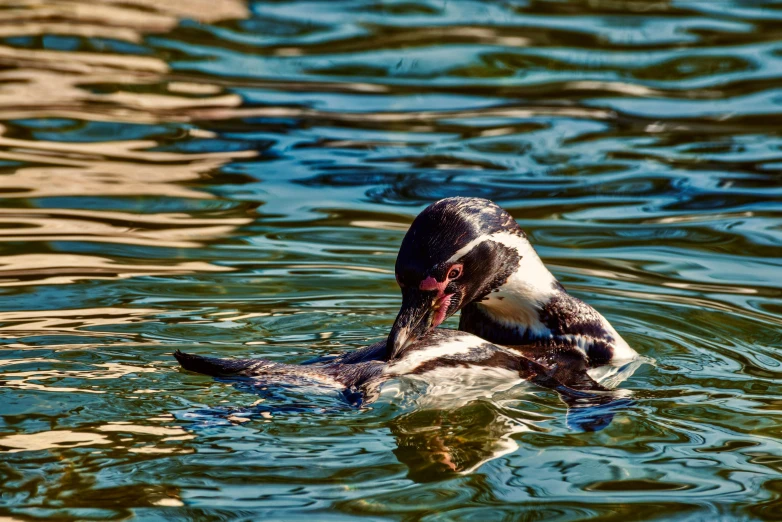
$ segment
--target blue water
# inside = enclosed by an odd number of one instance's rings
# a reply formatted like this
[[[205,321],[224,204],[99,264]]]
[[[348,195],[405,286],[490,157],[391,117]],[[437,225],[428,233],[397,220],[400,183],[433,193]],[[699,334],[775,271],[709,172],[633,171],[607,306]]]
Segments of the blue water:
[[[0,5],[0,519],[126,520],[777,520],[782,518],[782,121],[782,3],[774,1],[351,1],[273,2],[144,0],[41,2]],[[639,352],[655,360],[622,384],[634,397],[615,408],[608,427],[590,434],[577,429],[554,391],[539,389],[474,402],[454,410],[433,410],[380,401],[370,409],[350,409],[335,396],[305,390],[240,386],[179,370],[170,354],[177,349],[203,354],[294,362],[355,349],[385,337],[401,302],[392,271],[397,248],[413,217],[430,202],[452,195],[491,197],[516,217],[552,271],[574,294],[594,305]],[[448,461],[451,472],[428,464]]]

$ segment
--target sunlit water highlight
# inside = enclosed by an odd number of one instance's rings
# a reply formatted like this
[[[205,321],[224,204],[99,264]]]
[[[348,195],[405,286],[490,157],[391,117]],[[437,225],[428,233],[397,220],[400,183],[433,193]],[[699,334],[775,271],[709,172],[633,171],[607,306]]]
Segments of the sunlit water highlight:
[[[782,3],[771,1],[545,1],[275,2],[135,0],[93,2],[28,0],[0,5],[0,519],[127,519],[491,520],[782,519],[782,291]],[[370,410],[353,410],[331,395],[222,382],[178,370],[170,354],[176,349],[221,356],[260,356],[289,363],[353,349],[385,337],[400,302],[392,270],[398,244],[413,217],[429,202],[452,194],[491,197],[514,214],[562,284],[597,307],[638,351],[654,359],[623,384],[633,398],[610,411],[612,423],[592,434],[574,428],[565,406],[551,390],[510,390],[454,410],[433,410],[395,402],[393,388]]]

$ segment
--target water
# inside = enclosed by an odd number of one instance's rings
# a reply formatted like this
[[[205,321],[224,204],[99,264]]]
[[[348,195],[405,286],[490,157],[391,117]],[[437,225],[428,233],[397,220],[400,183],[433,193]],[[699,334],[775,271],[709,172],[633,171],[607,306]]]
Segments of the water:
[[[782,291],[782,3],[766,1],[543,1],[273,2],[137,0],[95,2],[30,0],[4,3],[0,11],[0,515],[5,520],[59,519],[340,520],[770,520],[782,518]],[[604,430],[587,434],[569,426],[565,405],[548,389],[476,402],[455,411],[426,411],[382,401],[371,411],[346,408],[334,397],[298,390],[250,389],[179,371],[170,355],[175,349],[222,356],[260,356],[288,363],[353,349],[385,337],[400,302],[392,270],[399,241],[415,215],[429,202],[451,195],[487,196],[512,211],[562,284],[597,307],[639,352],[656,359],[623,384],[635,394]]]

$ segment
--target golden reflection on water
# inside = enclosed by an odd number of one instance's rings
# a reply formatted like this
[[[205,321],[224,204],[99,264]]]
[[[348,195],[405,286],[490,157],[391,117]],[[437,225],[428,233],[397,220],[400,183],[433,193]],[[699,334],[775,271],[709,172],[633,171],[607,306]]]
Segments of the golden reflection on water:
[[[69,448],[81,446],[87,446],[111,444],[113,442],[107,437],[99,434],[66,430],[56,430],[29,434],[13,435],[0,438],[0,447],[6,447],[11,449],[4,451],[8,453],[14,453],[24,451],[34,451]]]
[[[141,425],[135,425],[129,422],[116,421],[96,428],[100,431],[107,432],[113,432],[137,434],[154,435],[165,437],[163,440],[184,440],[194,438],[195,436],[187,432],[180,427],[169,427]],[[173,439],[168,437],[177,436]]]
[[[11,435],[0,438],[0,448],[9,448],[5,450],[0,449],[0,453],[16,453],[24,451],[60,450],[83,446],[103,445],[112,444],[112,450],[123,448],[132,453],[159,454],[191,453],[192,449],[178,445],[165,445],[166,442],[174,442],[194,439],[194,435],[177,426],[138,425],[127,422],[112,422],[95,428],[99,433],[60,429],[23,435]],[[155,438],[154,444],[150,444],[150,438]],[[117,434],[112,437],[105,434]]]
[[[159,196],[193,198],[209,198],[210,194],[181,186],[183,182],[197,180],[232,159],[247,158],[257,155],[254,151],[244,151],[184,154],[146,151],[157,143],[151,141],[133,141],[90,143],[60,143],[52,141],[31,141],[0,137],[0,158],[31,163],[35,166],[16,169],[13,173],[0,177],[0,191],[6,194],[28,197],[65,196],[71,195],[78,196]]]
[[[151,85],[166,80],[171,67],[158,57],[102,52],[22,49],[0,44],[0,63],[12,66],[0,72],[0,118],[56,117],[86,120],[141,122],[170,121],[171,112],[196,107],[238,106],[242,101],[237,95],[223,94],[213,86],[192,82],[172,81],[169,94],[119,91],[108,93],[96,93],[83,86],[98,84],[126,84]],[[143,0],[88,2],[66,0],[58,2],[34,1],[19,2],[16,9],[0,10],[0,38],[53,34],[92,38],[105,38],[136,43],[142,42],[145,34],[167,32],[176,26],[182,17],[210,22],[245,17],[248,13],[245,3],[237,0],[149,1]],[[169,117],[161,117],[156,113],[166,113]]]
[[[120,221],[124,226],[115,225],[115,218],[105,219],[101,214],[91,214],[88,210],[63,216],[58,212],[14,210],[0,211],[0,226],[5,225],[3,241],[82,241],[109,242],[132,245],[166,246],[173,248],[185,248],[202,246],[205,240],[228,237],[236,228],[235,224],[247,223],[247,220],[211,220],[170,219],[164,214],[159,222],[139,223],[139,227],[131,226],[136,220],[134,215]],[[5,266],[14,265],[13,259],[1,261]],[[225,268],[213,267],[209,270],[225,270]],[[206,265],[191,264],[191,269],[196,266]],[[54,266],[59,263],[53,258]],[[166,269],[153,268],[152,271]]]
[[[104,308],[80,309],[69,309],[34,311],[27,310],[0,312],[0,322],[3,326],[0,332],[9,331],[14,332],[13,336],[19,335],[19,332],[29,331],[78,333],[84,335],[103,335],[99,332],[83,331],[84,328],[102,325],[135,323],[141,321],[143,317],[162,310],[150,308],[136,308],[106,307]]]
[[[7,31],[11,34],[24,34],[35,31],[43,26],[47,30],[41,30],[35,34],[59,33],[61,26],[74,34],[93,36],[92,31],[97,31],[99,35],[111,28],[117,34],[111,33],[114,38],[130,37],[130,41],[138,41],[143,33],[165,32],[176,26],[183,17],[209,22],[214,22],[224,19],[245,18],[248,13],[246,3],[235,0],[221,0],[217,2],[209,0],[190,0],[183,2],[176,0],[104,0],[100,3],[77,0],[60,0],[53,2],[42,0],[20,0],[14,2],[16,9],[2,12],[0,20],[9,24]],[[68,20],[58,24],[49,20]]]
[[[36,370],[17,372],[5,370],[0,381],[0,387],[55,392],[74,392],[98,394],[103,394],[107,391],[100,390],[98,385],[90,385],[90,389],[83,387],[79,388],[56,386],[49,384],[43,384],[42,381],[51,381],[58,382],[62,379],[72,378],[90,380],[105,380],[118,379],[131,374],[151,373],[156,371],[152,368],[140,367],[118,363],[97,363],[94,370]]]
[[[253,217],[201,211],[149,211],[143,199],[207,202],[217,198],[197,185],[229,162],[258,156],[255,150],[171,152],[154,139],[63,140],[11,134],[6,124],[0,125],[0,160],[12,165],[0,171],[0,192],[11,204],[0,207],[0,245],[7,246],[0,255],[0,288],[25,290],[78,284],[82,282],[232,271],[232,267],[187,257],[185,250],[200,248],[233,235]],[[168,63],[159,57],[83,49],[66,51],[22,48],[0,43],[0,117],[3,121],[65,118],[80,122],[163,124],[190,121],[189,110],[239,107],[242,98],[214,84],[175,78]],[[240,1],[106,0],[102,2],[20,0],[11,8],[0,9],[0,38],[65,36],[142,44],[149,34],[165,33],[177,27],[183,17],[210,23],[248,16],[247,4]],[[8,307],[0,313],[0,337],[4,350],[34,353],[42,346],[59,354],[87,349],[101,353],[103,339],[123,339],[123,347],[156,345],[156,340],[112,330],[148,320],[166,309],[121,305],[83,307],[54,305],[42,310]],[[87,364],[35,355],[1,360],[0,388],[43,394],[56,402],[66,397],[114,394],[114,382],[126,387],[129,401],[137,396],[149,400],[163,393],[138,377],[154,375],[158,369],[121,362],[95,360]],[[149,458],[194,452],[182,443],[196,436],[171,423],[170,414],[133,422],[112,422],[68,429],[52,421],[52,430],[0,434],[0,453],[63,452],[75,448],[106,449]],[[132,210],[39,205],[49,198],[113,198],[117,201],[140,201]],[[175,489],[146,488],[142,495],[149,506],[182,507]],[[62,248],[64,244],[124,246],[124,256]],[[189,126],[181,138],[211,140],[218,136],[210,130]],[[139,253],[142,248],[175,249],[176,254],[162,258]],[[52,336],[46,344],[26,341],[27,337]],[[74,471],[53,480],[66,487]],[[103,83],[121,87],[105,92],[92,88]],[[135,87],[154,87],[153,91],[140,92]]]
[[[167,121],[166,116],[154,116],[193,107],[237,106],[241,101],[236,95],[222,94],[220,88],[195,82],[172,81],[168,94],[125,92],[95,93],[83,85],[120,82],[148,84],[161,81],[170,70],[166,62],[158,58],[123,54],[19,49],[0,45],[0,62],[14,65],[0,72],[0,114],[1,118],[72,117],[82,120],[111,121]],[[25,164],[0,176],[0,192],[9,197],[39,198],[76,196],[214,198],[209,192],[190,188],[182,183],[201,179],[231,160],[256,156],[252,150],[184,154],[150,150],[158,144],[151,140],[104,141],[96,143],[22,139],[7,136],[7,129],[0,125],[0,158]],[[252,221],[248,218],[204,218],[182,213],[138,213],[77,209],[0,208],[0,242],[82,241],[156,247],[187,248],[202,246],[204,242],[229,236],[237,227]],[[17,10],[1,11],[3,37],[54,33],[94,37],[105,36],[140,43],[143,33],[169,31],[183,15],[208,21],[246,16],[247,10],[243,2],[150,2],[141,0],[106,4],[26,2]],[[97,256],[60,253],[32,254],[0,255],[0,286],[24,286],[36,281],[40,284],[67,284],[84,279],[117,278],[230,270],[201,261],[176,260],[165,264],[150,261],[130,264]],[[192,133],[205,139],[213,135],[209,132],[193,128]],[[58,322],[54,319],[37,325],[49,329]],[[68,23],[52,22],[67,17]],[[121,27],[112,27],[121,19]]]
[[[605,120],[617,118],[616,112],[599,109],[549,106],[543,106],[532,108],[489,108],[473,110],[423,111],[383,111],[354,113],[346,112],[333,112],[307,108],[278,107],[194,109],[189,112],[190,117],[200,120],[213,120],[260,117],[281,118],[297,118],[316,121],[320,120],[353,123],[369,122],[378,124],[415,123],[419,122],[429,124],[455,118],[503,118],[524,120],[535,117],[551,116]],[[435,131],[434,127],[420,125],[412,129],[418,132]]]
[[[29,285],[32,278],[39,284],[68,284],[81,280],[125,278],[171,274],[184,274],[200,272],[219,272],[231,270],[229,268],[198,261],[176,261],[169,265],[154,265],[150,264],[138,265],[126,264],[102,257],[70,254],[19,254],[21,255],[0,256],[0,287],[19,286]],[[188,242],[184,246],[191,246]],[[177,246],[183,246],[180,242]]]
[[[166,79],[161,75],[166,73],[163,62],[150,61],[146,63],[152,71],[142,74],[129,65],[127,69],[116,70],[109,67],[104,61],[100,65],[92,64],[84,70],[78,66],[69,67],[61,64],[60,60],[68,61],[68,53],[55,53],[46,60],[36,54],[32,55],[39,63],[34,66],[48,69],[43,71],[30,71],[16,72],[0,71],[0,79],[5,82],[0,92],[0,117],[10,119],[36,117],[73,118],[88,121],[110,121],[130,123],[157,123],[163,121],[189,121],[186,110],[193,112],[204,107],[235,107],[242,102],[238,96],[229,94],[222,95],[214,88],[204,88],[205,93],[214,95],[207,97],[195,88],[182,90],[182,82],[174,82],[171,94],[132,93],[121,91],[105,94],[98,94],[85,91],[80,85],[87,83],[101,84],[121,81],[128,84],[153,85]],[[59,72],[49,72],[50,67],[55,70],[59,68],[76,69]],[[181,94],[191,94],[199,97],[185,97]],[[119,57],[120,63],[124,64],[124,57]],[[4,52],[0,45],[0,58]]]

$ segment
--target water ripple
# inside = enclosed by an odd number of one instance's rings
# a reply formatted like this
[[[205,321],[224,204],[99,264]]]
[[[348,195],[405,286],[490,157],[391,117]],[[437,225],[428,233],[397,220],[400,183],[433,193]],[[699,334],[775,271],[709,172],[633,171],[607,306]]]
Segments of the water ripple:
[[[780,519],[782,389],[781,279],[782,65],[781,11],[776,1],[418,1],[392,2],[103,0],[99,2],[31,0],[0,6],[0,494],[0,518],[124,519],[169,516],[214,520],[259,518],[477,520]],[[365,345],[386,335],[399,300],[392,269],[401,236],[424,204],[453,194],[491,197],[514,214],[563,285],[595,305],[639,351],[658,362],[640,369],[625,385],[634,392],[600,432],[574,430],[574,415],[552,392],[511,393],[449,411],[422,410],[388,400],[369,410],[346,409],[336,396],[236,385],[177,371],[170,354],[175,349],[296,362]]]

